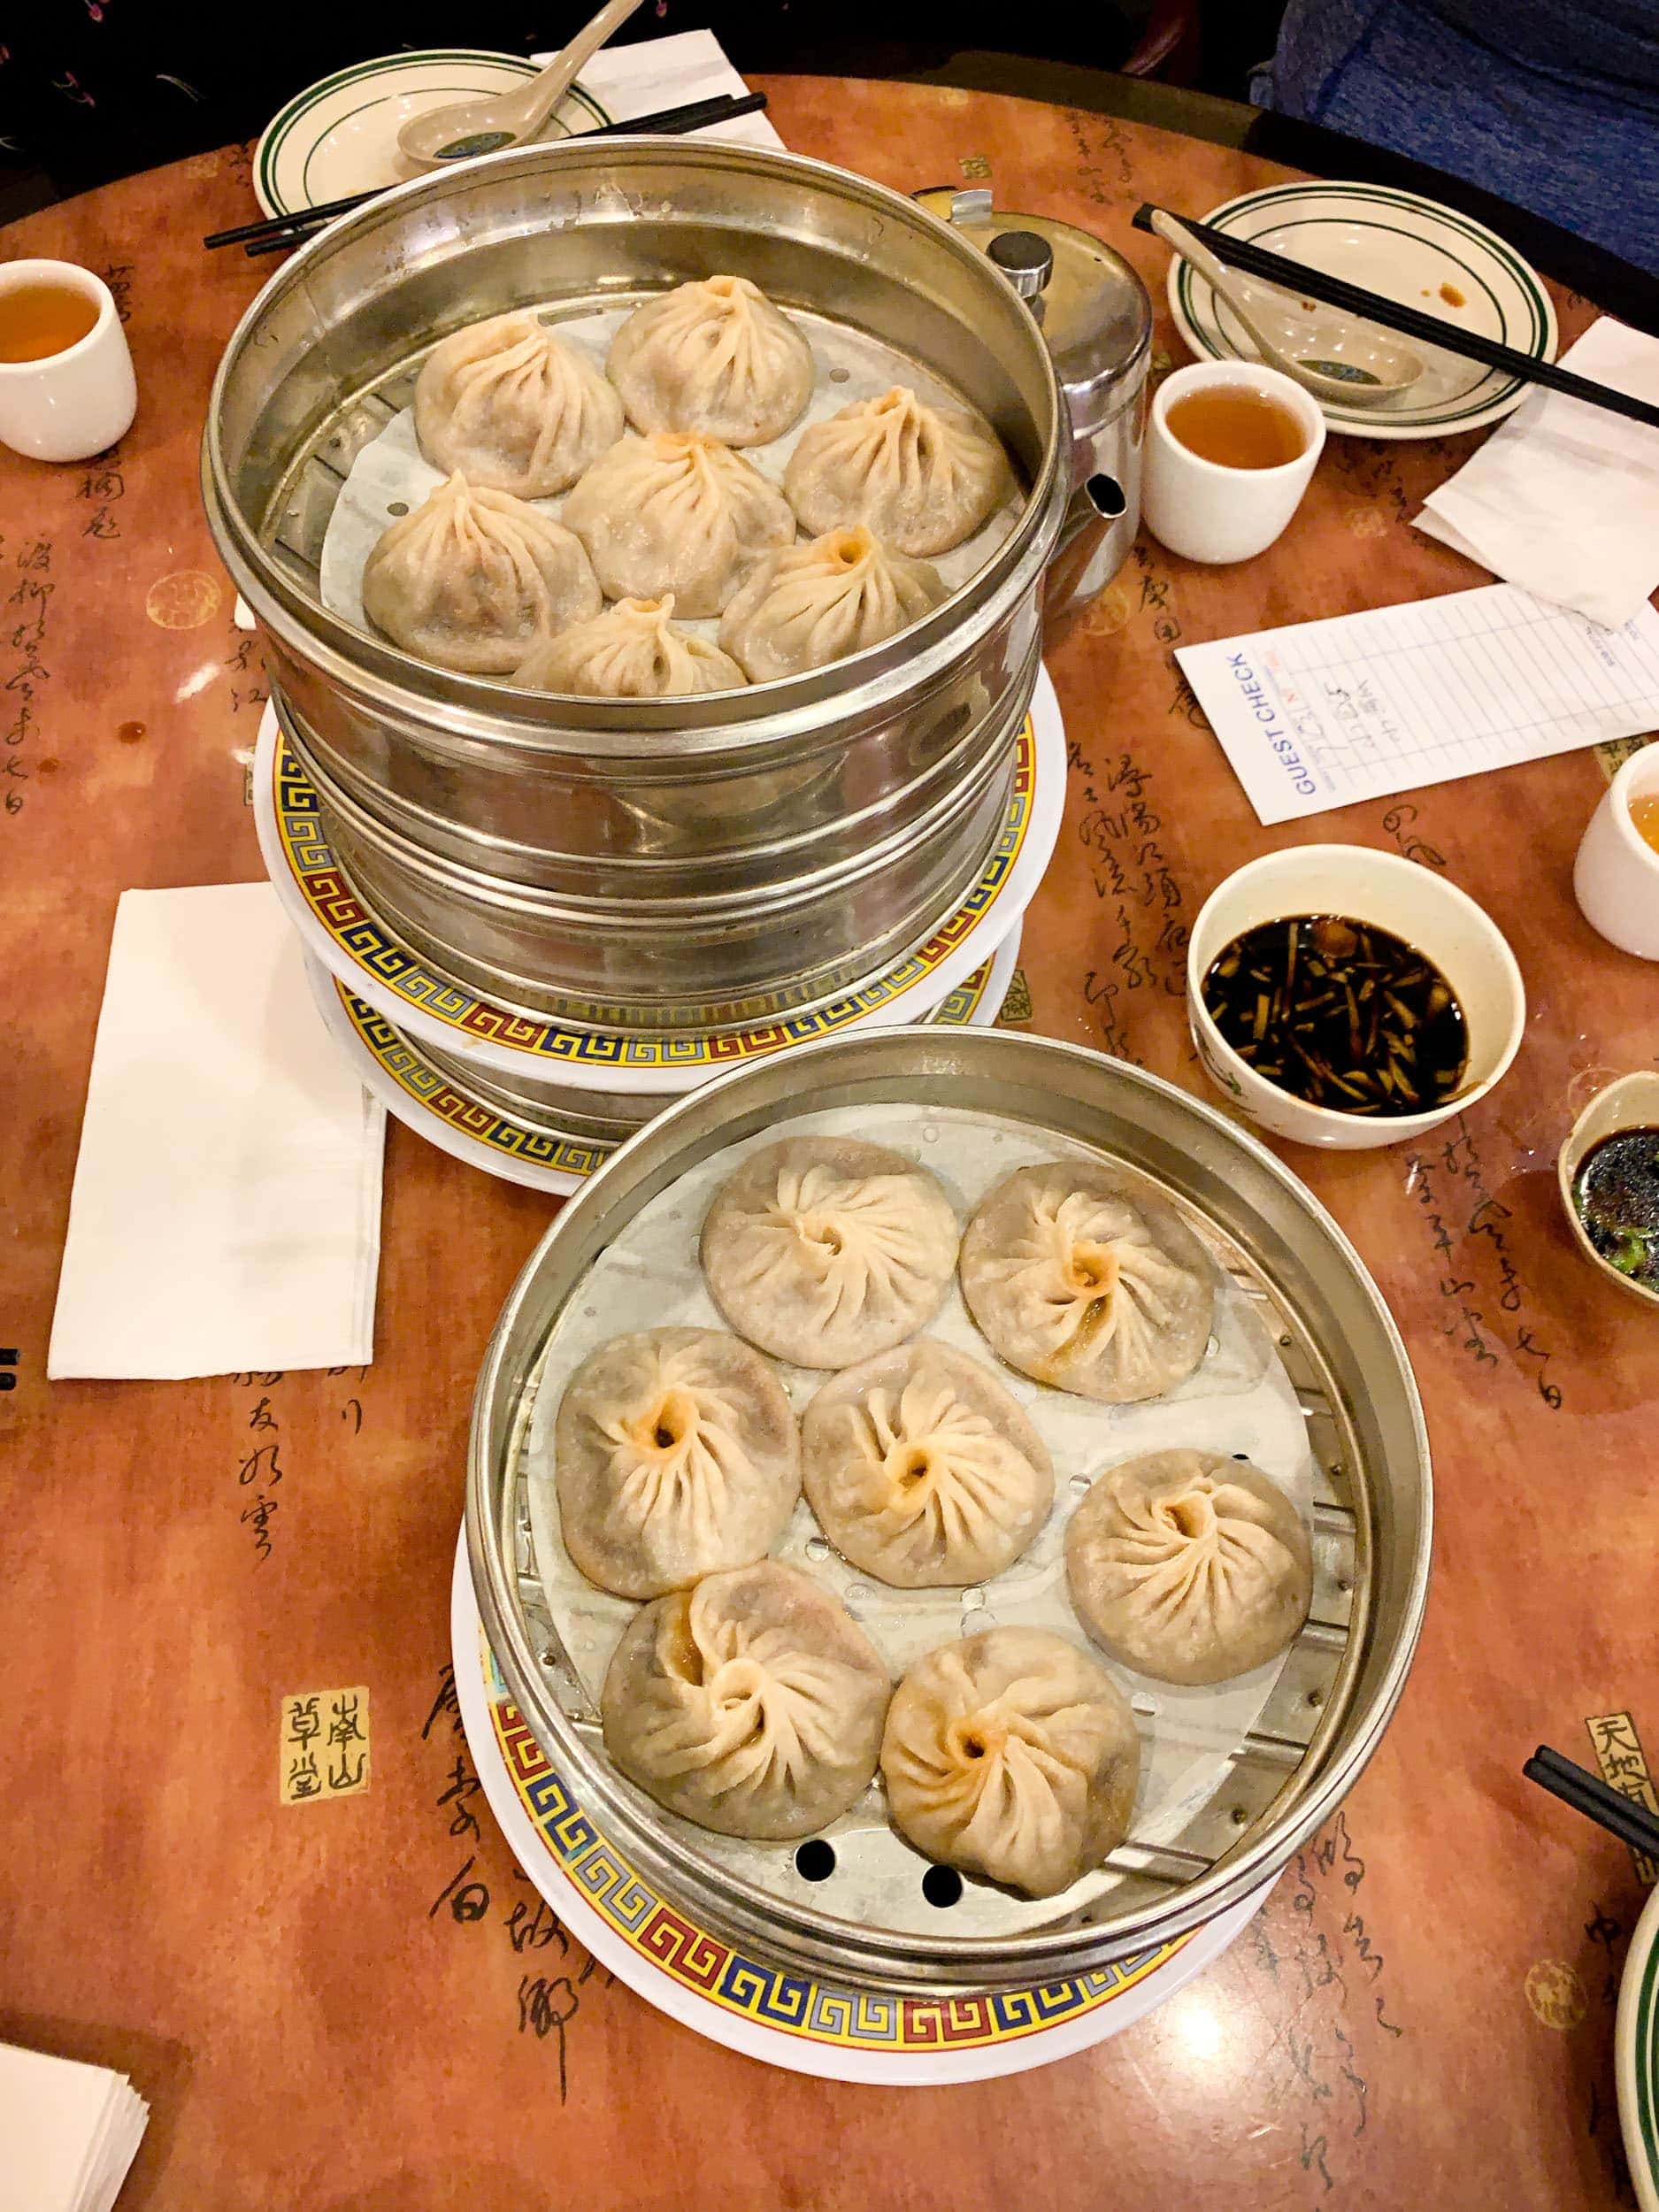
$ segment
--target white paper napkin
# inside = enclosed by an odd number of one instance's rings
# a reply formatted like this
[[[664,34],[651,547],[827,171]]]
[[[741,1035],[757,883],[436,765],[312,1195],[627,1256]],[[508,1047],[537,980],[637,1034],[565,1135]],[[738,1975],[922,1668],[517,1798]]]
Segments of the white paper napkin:
[[[109,2212],[121,2187],[147,2125],[148,2107],[126,2078],[104,2068],[53,2057],[8,2045],[0,2045],[0,2212]]]
[[[268,883],[123,894],[117,910],[48,1361],[49,1377],[171,1378],[366,1363],[372,1359],[385,1117],[328,1037],[305,981],[303,953]]]
[[[623,121],[727,93],[741,96],[749,89],[710,30],[699,29],[630,45],[602,49],[580,72],[580,81],[614,120]],[[779,148],[783,142],[764,111],[712,127],[693,135]],[[551,52],[530,58],[542,66],[553,58]]]
[[[1428,498],[1416,526],[1510,582],[1613,629],[1630,620],[1659,585],[1659,430],[1540,388],[1466,465]],[[1562,366],[1659,405],[1659,341],[1603,316],[1566,352]]]

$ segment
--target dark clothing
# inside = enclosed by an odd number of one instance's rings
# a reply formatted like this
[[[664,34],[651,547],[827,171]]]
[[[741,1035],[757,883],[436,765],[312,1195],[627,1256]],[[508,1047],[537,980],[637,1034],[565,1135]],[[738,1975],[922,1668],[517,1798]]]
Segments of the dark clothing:
[[[1640,268],[1659,273],[1659,0],[1290,0],[1271,69],[1255,88],[1260,104],[1439,166],[1613,251]]]

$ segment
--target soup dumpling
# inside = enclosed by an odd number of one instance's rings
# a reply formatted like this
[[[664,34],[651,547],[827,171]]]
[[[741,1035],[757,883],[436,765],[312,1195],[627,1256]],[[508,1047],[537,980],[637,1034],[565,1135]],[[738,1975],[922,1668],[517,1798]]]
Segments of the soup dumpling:
[[[875,646],[921,618],[948,595],[948,586],[930,565],[889,550],[862,526],[840,529],[774,554],[763,562],[727,606],[720,625],[719,641],[757,684],[799,674]]]
[[[1209,1686],[1262,1665],[1285,1649],[1299,1632],[1310,1608],[1312,1570],[1309,1533],[1291,1498],[1252,1463],[1205,1451],[1173,1449],[1143,1455],[1102,1473],[1079,1506],[1067,1531],[1066,1562],[1072,1603],[1088,1633],[1114,1658],[1144,1674],[1174,1684]]]
[[[657,698],[740,688],[747,682],[741,668],[715,645],[672,622],[675,601],[671,594],[659,602],[627,598],[537,646],[520,666],[513,680],[524,687],[554,693],[605,697]]]
[[[472,483],[534,500],[563,492],[623,433],[623,411],[619,397],[597,368],[527,311],[486,319],[439,342],[421,367],[414,394],[415,432],[422,452],[436,468],[462,471]]]
[[[1035,1379],[1104,1403],[1134,1402],[1170,1390],[1194,1370],[1207,1351],[1215,1304],[1215,1273],[1205,1248],[1170,1205],[1131,1188],[1102,1165],[1071,1161],[1017,1170],[994,1187],[976,1210],[964,1234],[959,1266],[963,1293],[972,1316],[1001,1357]]]
[[[518,667],[530,651],[571,624],[598,613],[603,600],[580,541],[549,515],[509,494],[470,484],[457,471],[411,513],[394,521],[370,553],[361,585],[364,609],[371,622],[405,650],[442,666],[472,674],[507,674]]]
[[[657,433],[624,439],[597,460],[572,492],[562,517],[585,544],[608,596],[657,599],[672,591],[683,619],[718,616],[760,557],[795,541],[796,526],[788,502],[751,464],[715,439],[693,434]]]
[[[1023,1410],[988,1368],[949,1346],[925,1338],[898,1347],[845,1371],[818,1389],[803,1419],[803,1487],[809,1502],[833,1544],[856,1566],[888,1584],[904,1587],[977,1584],[1002,1571],[1025,1551],[1043,1525],[1053,1502],[1054,1483],[1050,1455]]]
[[[864,524],[887,546],[909,556],[933,556],[949,550],[971,536],[996,509],[1010,484],[1010,472],[1002,444],[988,425],[975,413],[933,407],[906,387],[895,387],[881,397],[855,402],[803,433],[786,469],[784,489],[803,529],[819,534],[841,526]]]
[[[832,1595],[803,1573],[774,1560],[710,1575],[642,1609],[625,1632],[609,1667],[600,1701],[606,1748],[619,1769],[664,1807],[716,1832],[762,1839],[793,1839],[822,1828],[862,1797],[876,1770],[892,1679],[878,1651]]]
[[[673,431],[704,434],[735,447],[760,444],[781,436],[803,411],[812,390],[813,365],[810,344],[799,328],[745,277],[719,274],[685,283],[641,306],[626,320],[611,342],[607,366],[631,421],[642,432]]]
[[[795,1420],[781,1385],[767,1363],[747,1345],[722,1332],[679,1326],[650,1330],[611,1340],[583,1360],[565,1386],[554,1424],[554,1468],[564,1543],[577,1568],[600,1587],[628,1598],[653,1598],[713,1572],[761,1559],[783,1532],[800,1494],[799,1438]]]
[[[880,1757],[891,1816],[901,1832],[926,1855],[1041,1898],[1056,1895],[1102,1863],[1126,1836],[1139,1779],[1140,1746],[1130,1704],[1097,1660],[1067,1640],[1040,1629],[999,1626],[931,1651],[902,1678],[888,1710]]]
[[[887,1148],[849,1138],[804,1137],[783,1140],[751,1154],[719,1189],[704,1218],[700,1246],[704,1280],[723,1317],[741,1336],[777,1357],[815,1369],[848,1367],[901,1341],[933,1317],[949,1288],[958,1240],[956,1216],[941,1186],[926,1171]]]

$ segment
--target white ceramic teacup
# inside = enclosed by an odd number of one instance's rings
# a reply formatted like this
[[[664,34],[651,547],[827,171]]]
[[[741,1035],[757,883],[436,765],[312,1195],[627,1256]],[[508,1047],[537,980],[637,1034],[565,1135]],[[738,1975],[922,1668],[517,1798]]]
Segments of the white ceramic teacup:
[[[1638,833],[1629,813],[1632,800],[1647,795],[1659,800],[1659,742],[1634,753],[1617,772],[1587,826],[1574,864],[1574,891],[1582,912],[1601,935],[1623,950],[1648,960],[1659,960],[1659,854]]]
[[[1229,360],[1195,363],[1174,372],[1159,386],[1151,405],[1143,465],[1141,513],[1153,534],[1171,550],[1193,560],[1222,565],[1248,559],[1265,549],[1283,533],[1300,503],[1325,442],[1325,419],[1313,397],[1291,378],[1259,364]],[[1185,446],[1170,429],[1167,418],[1171,404],[1198,391],[1210,388],[1241,390],[1272,401],[1292,417],[1303,434],[1303,448],[1294,459],[1269,468],[1234,467],[1205,459]]]
[[[77,291],[97,306],[97,318],[87,334],[65,349],[35,361],[0,362],[0,442],[26,456],[53,462],[84,460],[115,444],[131,425],[136,410],[136,388],[130,353],[111,293],[96,274],[76,265],[48,259],[0,261],[0,295],[27,284],[56,284]]]
[[[1509,943],[1482,908],[1441,875],[1417,863],[1369,848],[1332,844],[1286,849],[1248,864],[1223,880],[1202,907],[1189,939],[1187,980],[1189,1027],[1205,1071],[1240,1111],[1277,1135],[1330,1149],[1374,1148],[1418,1137],[1482,1098],[1507,1071],[1521,1042],[1525,1016],[1525,987]],[[1420,1114],[1384,1118],[1351,1115],[1310,1104],[1259,1075],[1225,1041],[1204,1005],[1201,984],[1211,964],[1235,937],[1265,922],[1310,914],[1338,915],[1390,931],[1432,960],[1449,982],[1464,1012],[1468,1058],[1463,1082],[1452,1098]]]

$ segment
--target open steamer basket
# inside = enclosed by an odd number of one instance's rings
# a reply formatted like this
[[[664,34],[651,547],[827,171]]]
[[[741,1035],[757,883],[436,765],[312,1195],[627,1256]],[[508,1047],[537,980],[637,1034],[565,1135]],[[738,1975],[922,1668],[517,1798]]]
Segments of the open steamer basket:
[[[675,1107],[624,1148],[564,1212],[523,1273],[497,1325],[475,1394],[466,1515],[469,1559],[485,1632],[508,1686],[604,1862],[683,1912],[692,1924],[783,1971],[827,1976],[843,1985],[904,1995],[1032,1988],[1146,1953],[1259,1893],[1308,1833],[1339,1804],[1370,1756],[1401,1693],[1419,1630],[1429,1570],[1430,1478],[1426,1440],[1410,1368],[1384,1304],[1348,1244],[1305,1188],[1256,1142],[1171,1085],[1090,1052],[992,1031],[957,1035],[910,1032],[831,1041],[716,1082]],[[1079,1146],[1141,1178],[1179,1206],[1267,1335],[1298,1407],[1314,1469],[1315,1608],[1256,1719],[1178,1832],[1124,1845],[1101,1870],[1055,1900],[1035,1901],[971,1880],[971,1912],[918,1911],[924,1861],[895,1835],[889,1888],[860,1879],[856,1916],[836,1910],[834,1879],[816,1886],[797,1870],[793,1848],[719,1839],[673,1817],[620,1778],[604,1756],[594,1703],[549,1607],[537,1561],[524,1451],[549,1335],[600,1258],[647,1206],[712,1155],[806,1115],[850,1110],[860,1116],[913,1105],[920,1145],[929,1116],[986,1116],[1060,1156]],[[1089,1472],[1119,1457],[1109,1425]],[[870,1830],[856,1809],[841,1825]]]
[[[329,840],[366,903],[407,934],[441,977],[574,1027],[710,1030],[743,1027],[853,988],[921,942],[973,880],[996,836],[1039,665],[1041,588],[1075,490],[1071,428],[1053,361],[1033,315],[981,251],[905,198],[823,164],[737,145],[625,138],[523,149],[403,187],[328,227],[273,280],[243,318],[216,377],[204,448],[204,499],[220,553],[256,617],[278,711],[316,779]],[[725,270],[752,278],[801,323],[820,359],[870,357],[890,380],[946,388],[986,413],[1003,440],[1020,488],[1005,534],[942,605],[884,644],[803,676],[723,694],[647,702],[549,696],[424,664],[324,604],[319,572],[324,540],[353,462],[403,407],[425,351],[444,335],[488,315],[528,307],[555,323],[616,313],[675,283]]]

